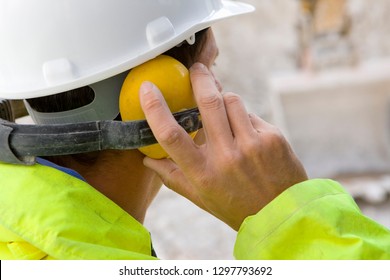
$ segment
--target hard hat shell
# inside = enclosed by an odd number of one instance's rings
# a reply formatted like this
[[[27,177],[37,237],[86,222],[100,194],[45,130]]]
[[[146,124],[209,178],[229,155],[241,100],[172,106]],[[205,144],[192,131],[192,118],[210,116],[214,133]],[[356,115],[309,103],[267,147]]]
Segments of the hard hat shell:
[[[92,84],[116,75],[153,58],[186,40],[190,40],[196,32],[208,27],[214,22],[228,17],[253,11],[253,6],[235,1],[214,0],[70,0],[0,0],[0,97],[8,99],[24,99],[49,95]]]

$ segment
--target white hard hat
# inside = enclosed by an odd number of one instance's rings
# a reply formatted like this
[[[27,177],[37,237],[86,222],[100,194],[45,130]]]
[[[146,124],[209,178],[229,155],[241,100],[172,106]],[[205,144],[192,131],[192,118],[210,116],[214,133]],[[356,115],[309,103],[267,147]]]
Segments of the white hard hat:
[[[228,17],[253,11],[253,6],[235,1],[212,0],[51,0],[0,0],[0,97],[8,99],[24,99],[45,96],[96,83],[125,71],[153,58],[186,40],[190,41],[195,33],[210,26],[212,23]]]

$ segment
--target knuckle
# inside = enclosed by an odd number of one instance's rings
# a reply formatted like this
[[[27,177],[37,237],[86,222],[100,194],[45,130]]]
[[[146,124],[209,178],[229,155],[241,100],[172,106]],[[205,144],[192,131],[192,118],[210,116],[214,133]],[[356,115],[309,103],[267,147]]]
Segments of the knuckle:
[[[237,151],[231,150],[223,152],[223,153],[220,159],[220,163],[219,165],[220,167],[224,173],[231,174],[236,168],[236,167],[241,165],[241,163],[245,161],[245,156],[241,153]]]
[[[179,128],[175,126],[167,126],[160,129],[159,129],[158,133],[157,133],[160,144],[167,146],[174,146],[180,143],[180,128]]]
[[[274,127],[270,130],[270,136],[273,141],[277,143],[284,143],[285,141],[285,139],[282,133],[278,128]]]
[[[271,147],[275,149],[287,148],[288,146],[288,144],[284,136],[280,130],[278,128],[274,127],[268,131],[267,136],[267,144]]]
[[[258,156],[262,152],[260,139],[256,137],[254,137],[246,141],[244,145],[242,145],[242,151],[245,156],[249,158]]]
[[[149,98],[145,100],[144,103],[143,109],[146,111],[151,111],[160,110],[160,109],[162,106],[161,101],[157,98]]]
[[[170,188],[174,187],[175,184],[174,179],[175,178],[180,175],[180,171],[177,167],[175,168],[171,168],[173,169],[169,170],[165,176],[160,176],[164,185]]]
[[[222,108],[223,106],[223,101],[221,97],[215,94],[208,94],[210,95],[201,96],[199,99],[199,106],[204,108],[207,109],[212,109],[216,110]]]
[[[206,72],[201,69],[197,69],[193,70],[193,68],[190,72],[191,78],[198,79],[208,78],[210,77],[209,73]]]
[[[228,105],[241,103],[241,97],[237,94],[229,92],[227,94],[226,92],[223,96],[225,104],[229,104]]]

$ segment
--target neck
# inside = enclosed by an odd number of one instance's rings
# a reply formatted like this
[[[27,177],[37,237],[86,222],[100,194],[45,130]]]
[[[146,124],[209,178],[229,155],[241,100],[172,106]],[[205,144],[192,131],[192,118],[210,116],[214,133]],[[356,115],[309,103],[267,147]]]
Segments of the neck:
[[[88,160],[84,161],[72,156],[61,157],[61,164],[75,170],[81,174],[90,185],[106,196],[118,205],[141,223],[143,223],[146,211],[161,186],[161,181],[153,171],[145,167],[142,162],[144,157],[138,150],[130,150],[126,151],[102,151],[94,154],[94,159],[91,161],[88,155]]]

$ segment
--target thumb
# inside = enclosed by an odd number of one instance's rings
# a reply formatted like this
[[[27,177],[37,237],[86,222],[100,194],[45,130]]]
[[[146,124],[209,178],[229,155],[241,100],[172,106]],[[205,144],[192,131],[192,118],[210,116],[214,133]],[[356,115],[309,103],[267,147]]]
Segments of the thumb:
[[[147,157],[145,157],[143,162],[145,166],[151,169],[157,173],[160,177],[164,185],[170,189],[183,196],[190,200],[196,204],[193,191],[190,184],[187,179],[179,168],[172,160],[168,159],[160,159],[158,160]]]

